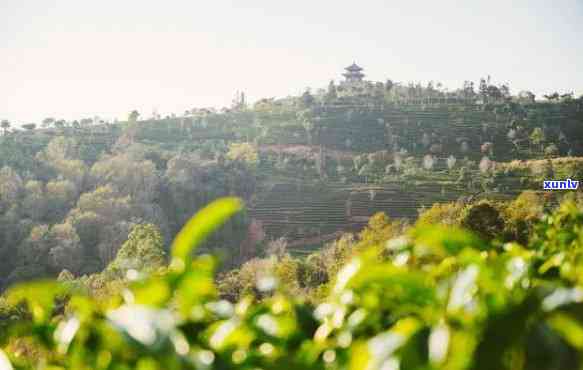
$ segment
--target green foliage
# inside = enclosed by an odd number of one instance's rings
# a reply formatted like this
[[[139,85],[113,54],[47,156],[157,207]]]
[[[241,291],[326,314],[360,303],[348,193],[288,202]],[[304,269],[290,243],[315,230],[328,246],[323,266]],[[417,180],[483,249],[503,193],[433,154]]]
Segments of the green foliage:
[[[238,144],[234,143],[230,145],[229,150],[227,154],[227,158],[233,160],[237,161],[241,161],[248,164],[253,166],[257,164],[258,160],[258,155],[257,148],[252,145],[248,143],[242,143]]]
[[[539,145],[544,141],[545,137],[544,138],[544,133],[541,128],[537,127],[532,131],[532,132],[529,138],[534,145]]]
[[[574,179],[579,179],[583,178],[583,159],[579,157],[577,158],[563,158],[557,159],[553,161],[553,166],[555,173],[556,178],[561,179],[565,179],[569,178]]]
[[[517,241],[524,244],[528,243],[528,239],[532,234],[533,228],[543,215],[549,201],[547,195],[538,193],[533,191],[524,191],[518,197],[503,208],[503,217],[505,221],[506,232],[506,239]]]
[[[369,200],[384,210],[385,194],[391,192],[400,205],[389,207],[400,217],[415,217],[414,209],[449,200],[480,190],[510,194],[526,188],[539,188],[543,178],[579,178],[583,175],[580,157],[554,158],[544,165],[535,160],[522,161],[521,168],[505,172],[509,160],[550,157],[563,153],[581,155],[581,100],[566,97],[553,104],[533,102],[530,94],[524,102],[498,99],[505,89],[485,82],[486,106],[472,105],[476,95],[471,83],[466,82],[461,90],[446,92],[436,83],[426,85],[387,83],[369,83],[353,88],[332,83],[326,91],[306,92],[303,97],[259,100],[256,109],[217,112],[212,109],[191,109],[182,116],[150,119],[133,110],[125,123],[119,123],[84,117],[68,122],[58,117],[45,119],[38,129],[24,131],[8,128],[7,135],[0,135],[0,169],[11,168],[0,173],[0,274],[3,287],[18,278],[57,274],[65,267],[77,276],[98,272],[111,263],[134,225],[148,223],[158,225],[166,245],[195,211],[220,196],[235,195],[253,202],[252,213],[238,215],[202,245],[201,250],[221,253],[230,267],[253,255],[232,252],[246,239],[250,218],[257,209],[263,222],[281,222],[297,204],[297,199],[285,199],[269,191],[274,183],[302,187],[319,181],[323,188],[317,195],[305,194],[306,207],[283,227],[266,226],[270,238],[285,234],[310,239],[319,229],[327,234],[352,227],[351,216],[345,218],[340,206],[362,182],[379,184],[379,198]],[[75,232],[63,233],[73,238],[66,249],[81,252],[71,260],[65,252],[52,261],[44,251],[32,262],[22,257],[35,250],[27,239],[32,228],[41,225],[73,225]],[[481,156],[478,143],[489,142],[496,156],[495,176],[477,176],[475,163]],[[99,194],[104,187],[111,190],[108,201],[100,205]],[[423,156],[434,154],[424,165],[432,170],[423,170]],[[449,161],[451,169],[446,171],[444,158],[458,159]],[[319,213],[324,208],[332,210],[322,218]],[[317,225],[302,226],[321,217]],[[49,249],[64,250],[52,244]]]
[[[232,194],[250,198],[254,191],[255,179],[250,167],[238,161],[221,162],[217,157],[212,160],[202,159],[198,152],[178,154],[177,147],[167,152],[152,144],[136,143],[113,150],[113,136],[119,134],[119,127],[99,127],[94,131],[86,121],[79,133],[64,127],[57,132],[53,130],[40,130],[33,133],[0,137],[0,260],[0,290],[17,281],[50,275],[55,276],[65,268],[76,276],[97,273],[110,264],[136,224],[153,224],[159,228],[165,244],[169,244],[171,236],[177,233],[192,213],[217,197]],[[204,247],[215,251],[238,246],[247,234],[247,217],[241,214],[228,223],[220,234],[209,239]],[[47,225],[49,233],[42,241],[29,238],[32,229]],[[214,140],[213,155],[218,150],[227,153],[224,140]]]
[[[558,209],[552,214],[544,216],[542,221],[536,225],[534,234],[532,240],[532,246],[548,259],[540,261],[545,263],[539,268],[541,272],[546,274],[559,273],[561,277],[575,283],[580,284],[583,280],[583,213],[581,209],[573,199],[566,199],[560,205]]]
[[[132,270],[139,272],[152,272],[164,266],[166,261],[165,256],[163,240],[159,228],[151,224],[136,225],[129,234],[128,239],[121,247],[118,252],[116,257],[105,271],[105,274],[111,274],[123,277],[127,271]]]
[[[234,303],[219,299],[213,280],[213,261],[207,256],[185,259],[203,238],[241,207],[235,199],[224,199],[212,204],[196,216],[175,240],[172,254],[177,259],[165,275],[139,278],[123,295],[123,299],[103,304],[73,290],[71,285],[48,282],[29,283],[10,289],[0,314],[15,316],[3,327],[5,351],[16,368],[25,369],[45,364],[58,368],[85,369],[191,369],[207,368],[322,369],[378,369],[396,367],[403,369],[539,369],[575,369],[581,365],[583,323],[580,315],[583,299],[580,277],[583,212],[569,199],[538,225],[530,251],[514,243],[507,243],[497,252],[471,234],[449,227],[417,227],[406,235],[389,241],[384,252],[371,246],[351,256],[338,272],[325,297],[314,307],[304,302],[294,289],[286,293],[285,283],[278,286],[278,281],[293,280],[301,271],[301,265],[284,256],[262,276],[254,276],[247,284],[254,286]],[[363,236],[367,243],[378,244],[390,224],[385,217],[377,215]],[[71,294],[65,315],[60,315],[59,305],[63,297]],[[486,203],[481,203],[473,212],[486,210]],[[14,309],[20,304],[24,305],[25,313]],[[552,269],[560,269],[559,275],[551,274]]]
[[[439,224],[442,224],[450,226],[457,226],[462,212],[463,206],[458,203],[434,203],[431,208],[421,211],[418,219],[415,225],[420,227]]]
[[[254,205],[249,217],[261,217],[269,236],[309,237],[356,225],[351,219],[363,215],[359,196],[351,197],[351,214],[343,214],[346,194],[358,189],[361,182],[378,183],[379,193],[370,192],[370,205],[408,215],[408,211],[480,190],[512,194],[525,188],[540,188],[542,179],[583,179],[582,158],[553,158],[562,153],[581,154],[581,106],[571,97],[553,98],[556,104],[534,103],[532,93],[518,104],[510,101],[505,86],[481,85],[483,107],[470,104],[477,95],[469,82],[458,92],[445,92],[438,87],[386,82],[353,88],[331,84],[327,92],[307,93],[297,98],[260,100],[253,111],[217,113],[210,109],[193,109],[180,118],[142,120],[137,110],[130,113],[128,124],[102,124],[89,119],[68,123],[61,119],[45,119],[41,129],[13,130],[4,122],[0,143],[0,277],[2,290],[24,280],[59,276],[60,285],[41,284],[0,301],[0,337],[17,366],[52,368],[287,368],[375,368],[573,368],[581,347],[578,300],[581,271],[579,198],[538,223],[553,200],[528,192],[512,202],[453,203],[436,205],[421,214],[415,228],[405,231],[406,225],[380,214],[373,216],[365,230],[355,236],[346,235],[303,259],[284,252],[268,258],[243,259],[254,257],[248,215],[240,213],[225,221],[240,205],[224,206],[187,226],[195,233],[175,245],[171,269],[166,270],[164,248],[197,209],[224,195],[239,195]],[[491,142],[496,161],[545,157],[550,159],[491,163],[492,176],[476,176],[480,142]],[[453,297],[457,281],[475,277],[475,286],[467,289],[466,309],[449,311],[448,297]],[[157,336],[154,343],[143,343],[119,316],[143,319]],[[237,264],[237,269],[223,273],[214,285],[214,259],[192,256],[195,243],[198,254],[222,252],[228,268]],[[297,185],[302,211],[287,212],[299,202],[278,192],[262,194],[274,184]],[[540,304],[553,294],[574,298],[576,307],[565,312]],[[318,194],[309,194],[304,187],[325,163]],[[344,267],[358,265],[354,279],[342,287]],[[34,297],[54,288],[56,293],[37,305]],[[431,346],[447,337],[446,356]],[[487,241],[448,226],[465,226]],[[527,269],[519,284],[507,275]],[[63,338],[66,327],[76,333],[69,342]],[[276,332],[265,329],[272,318],[278,324]],[[209,232],[213,224],[225,223],[213,236]],[[394,352],[375,352],[375,343]],[[303,230],[306,220],[320,230]],[[428,151],[436,155],[423,164]],[[525,250],[504,241],[524,244]],[[438,103],[453,98],[455,105]]]
[[[489,201],[484,200],[477,203],[468,205],[464,208],[460,217],[460,222],[461,226],[475,233],[485,240],[491,240],[502,234],[505,226],[504,220],[501,215],[497,205]]]
[[[173,264],[176,263],[180,266],[188,263],[191,254],[194,248],[204,241],[205,238],[217,228],[221,226],[236,213],[242,210],[242,203],[240,199],[236,198],[223,198],[212,203],[203,209],[185,225],[174,241],[172,249]]]
[[[559,149],[556,144],[551,144],[544,148],[544,156],[547,158],[554,158],[558,156],[559,154]]]

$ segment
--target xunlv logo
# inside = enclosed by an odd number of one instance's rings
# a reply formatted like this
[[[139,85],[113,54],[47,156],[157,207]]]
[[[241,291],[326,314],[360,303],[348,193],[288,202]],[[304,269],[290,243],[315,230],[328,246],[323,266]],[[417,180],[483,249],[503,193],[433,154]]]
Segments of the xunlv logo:
[[[570,190],[574,190],[578,189],[579,181],[576,181],[569,179],[565,180],[545,180],[544,183],[544,189],[547,190],[554,190],[561,189]]]

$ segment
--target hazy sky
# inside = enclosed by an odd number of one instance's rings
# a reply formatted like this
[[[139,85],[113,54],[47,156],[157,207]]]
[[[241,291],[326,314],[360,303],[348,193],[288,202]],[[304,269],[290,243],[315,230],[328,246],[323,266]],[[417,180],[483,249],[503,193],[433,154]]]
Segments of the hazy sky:
[[[495,83],[509,83],[513,93],[527,88],[538,94],[556,91],[583,94],[583,0],[494,0],[482,1],[356,0],[352,1],[310,0],[183,1],[117,0],[0,0],[0,117],[17,122],[39,121],[47,116],[69,119],[99,115],[106,118],[123,117],[134,108],[148,117],[155,108],[162,114],[198,107],[228,105],[236,90],[244,90],[251,99],[297,94],[307,87],[325,87],[331,78],[338,80],[343,68],[354,60],[365,68],[368,80],[423,81],[436,80],[453,89],[461,86],[463,80],[475,80],[490,73]]]

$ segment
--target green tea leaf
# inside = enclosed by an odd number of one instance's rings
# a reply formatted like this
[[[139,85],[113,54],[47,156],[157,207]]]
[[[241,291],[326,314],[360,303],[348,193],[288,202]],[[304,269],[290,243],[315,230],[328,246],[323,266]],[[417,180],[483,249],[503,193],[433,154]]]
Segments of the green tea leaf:
[[[55,281],[43,280],[38,281],[19,284],[8,290],[6,294],[8,303],[15,305],[21,302],[26,302],[36,323],[44,322],[49,319],[55,303],[55,298],[66,293],[68,289],[66,286]]]
[[[456,228],[437,225],[439,226],[430,226],[419,228],[415,228],[412,232],[412,236],[416,243],[416,254],[430,254],[444,257],[448,255],[455,255],[459,253],[465,248],[474,248],[480,250],[487,250],[489,245],[473,234],[467,231]]]
[[[216,200],[201,210],[193,217],[188,222],[182,229],[174,240],[172,247],[172,256],[180,262],[185,263],[194,249],[211,233],[216,230],[226,222],[231,217],[242,209],[243,205],[241,199],[233,197],[227,197]]]
[[[558,333],[571,345],[575,348],[579,350],[583,349],[583,325],[579,322],[573,317],[567,314],[561,313],[555,313],[549,318],[548,322],[551,327]]]

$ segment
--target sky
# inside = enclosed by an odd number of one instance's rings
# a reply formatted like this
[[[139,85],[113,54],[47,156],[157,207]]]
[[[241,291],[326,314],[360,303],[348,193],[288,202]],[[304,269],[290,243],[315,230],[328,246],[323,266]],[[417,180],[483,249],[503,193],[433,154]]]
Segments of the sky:
[[[418,0],[290,0],[286,1],[248,0],[183,0],[98,0],[0,0],[0,119],[8,119],[15,123],[38,122],[47,117],[71,120],[85,117],[124,118],[134,109],[149,117],[154,110],[163,115],[196,107],[229,106],[236,91],[244,91],[251,101],[265,97],[280,97],[299,94],[307,87],[325,87],[331,79],[340,80],[343,68],[355,61],[365,68],[366,79],[377,81],[419,82],[438,81],[450,89],[460,88],[464,80],[476,81],[490,74],[494,83],[508,83],[513,93],[528,89],[538,95],[556,91],[583,94],[583,0],[457,0],[424,1]]]

